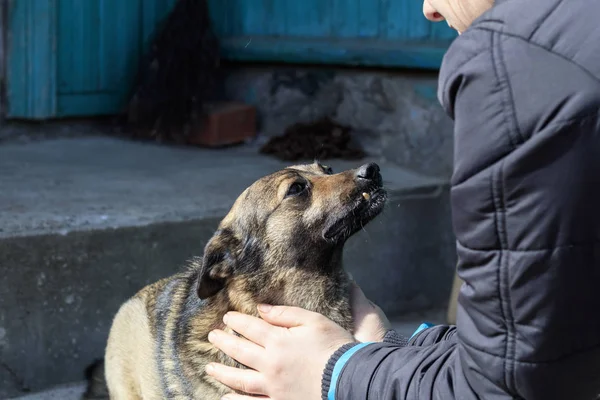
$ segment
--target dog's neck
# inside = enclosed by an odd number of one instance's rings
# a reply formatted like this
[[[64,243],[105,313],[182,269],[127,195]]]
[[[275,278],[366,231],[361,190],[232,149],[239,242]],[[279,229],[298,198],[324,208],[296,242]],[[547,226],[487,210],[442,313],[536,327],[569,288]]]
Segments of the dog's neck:
[[[350,284],[348,276],[342,266],[342,250],[333,252],[328,260],[320,260],[318,265],[308,262],[302,265],[295,265],[291,262],[285,265],[269,265],[268,263],[248,274],[241,274],[231,279],[221,293],[209,300],[209,304],[220,309],[218,313],[220,319],[227,311],[236,311],[251,315],[258,316],[257,305],[261,304],[282,305],[299,307],[322,314],[349,330],[353,329],[350,306]]]
[[[317,265],[310,263],[300,265],[263,265],[252,273],[236,275],[215,295],[206,300],[202,308],[202,312],[196,315],[198,319],[191,327],[189,338],[185,344],[191,353],[198,352],[206,354],[210,359],[230,366],[241,368],[246,368],[208,343],[208,333],[214,329],[223,329],[228,332],[234,332],[223,324],[223,316],[231,310],[259,317],[257,306],[262,304],[295,306],[322,314],[350,332],[354,332],[350,301],[350,283],[348,275],[341,266],[341,251],[328,263]],[[217,382],[206,377],[204,373],[204,362],[201,358],[191,368],[198,371],[200,376],[218,386]]]

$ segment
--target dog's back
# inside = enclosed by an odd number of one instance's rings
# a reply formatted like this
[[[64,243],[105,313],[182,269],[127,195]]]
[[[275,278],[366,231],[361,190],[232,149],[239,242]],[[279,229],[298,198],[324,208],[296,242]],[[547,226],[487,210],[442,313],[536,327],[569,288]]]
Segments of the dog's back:
[[[208,333],[220,323],[217,316],[225,313],[229,307],[224,298],[210,303],[199,301],[194,286],[197,280],[194,268],[147,286],[122,306],[113,321],[105,356],[107,366],[105,370],[106,384],[110,389],[110,400],[133,399],[153,400],[158,399],[219,399],[230,390],[203,373],[207,362],[217,361],[230,365],[239,365],[215,349],[207,340]],[[97,367],[95,392],[100,392],[100,372]]]
[[[113,321],[105,354],[105,372],[106,382],[110,390],[110,400],[133,399],[142,399],[147,400],[164,399],[160,385],[161,381],[156,356],[155,357],[157,339],[154,325],[157,315],[155,305],[158,297],[171,282],[179,282],[180,274],[147,286],[121,306]]]

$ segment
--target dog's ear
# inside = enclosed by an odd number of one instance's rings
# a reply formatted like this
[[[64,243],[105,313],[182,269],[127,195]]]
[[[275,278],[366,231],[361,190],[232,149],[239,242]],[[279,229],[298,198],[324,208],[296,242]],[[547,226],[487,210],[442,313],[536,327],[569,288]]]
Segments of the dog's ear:
[[[198,278],[197,289],[197,293],[200,299],[205,299],[213,296],[223,289],[228,278],[232,276],[237,264],[236,256],[239,242],[229,230],[224,229],[216,232],[205,247],[202,263]]]

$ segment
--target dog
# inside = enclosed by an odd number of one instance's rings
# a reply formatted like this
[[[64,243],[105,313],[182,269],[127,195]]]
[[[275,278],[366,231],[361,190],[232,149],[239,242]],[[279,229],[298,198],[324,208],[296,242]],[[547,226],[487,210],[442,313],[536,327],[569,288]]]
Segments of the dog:
[[[292,166],[264,177],[255,182],[240,195],[205,247],[203,256],[192,260],[184,271],[145,287],[121,306],[113,320],[104,358],[104,372],[111,400],[196,399],[217,400],[232,390],[205,374],[205,366],[212,361],[241,368],[246,368],[218,350],[206,338],[212,329],[226,329],[222,321],[223,314],[232,310],[256,316],[258,303],[295,306],[321,313],[352,333],[353,324],[350,302],[350,279],[341,264],[344,242],[381,213],[387,198],[378,164],[369,163],[355,169],[334,174],[330,167],[316,163]]]

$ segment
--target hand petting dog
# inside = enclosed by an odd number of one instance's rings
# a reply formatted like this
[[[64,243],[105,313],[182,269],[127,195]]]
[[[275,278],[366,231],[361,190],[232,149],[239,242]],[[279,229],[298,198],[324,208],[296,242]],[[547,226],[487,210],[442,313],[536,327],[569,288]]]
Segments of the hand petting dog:
[[[321,379],[326,363],[336,350],[344,344],[356,341],[381,341],[391,325],[379,307],[370,302],[359,287],[353,282],[352,299],[352,309],[355,322],[355,336],[321,314],[295,307],[260,305],[258,309],[262,319],[239,313],[229,313],[224,316],[224,324],[247,339],[238,337],[220,330],[212,331],[209,335],[209,341],[223,352],[251,369],[238,369],[214,363],[209,364],[206,369],[207,373],[217,380],[235,390],[269,399],[306,400],[321,398]],[[228,394],[223,399],[238,400],[257,398],[239,394]]]

